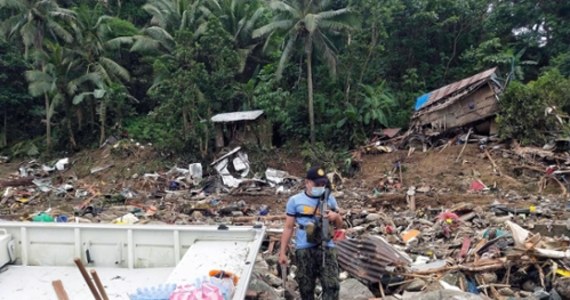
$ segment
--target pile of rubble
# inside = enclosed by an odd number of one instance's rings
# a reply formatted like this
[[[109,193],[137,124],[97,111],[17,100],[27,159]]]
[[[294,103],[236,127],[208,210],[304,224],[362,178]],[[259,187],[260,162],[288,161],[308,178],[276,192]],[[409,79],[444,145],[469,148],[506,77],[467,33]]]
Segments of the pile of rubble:
[[[346,226],[343,240],[337,241],[339,262],[342,270],[341,299],[367,299],[375,297],[398,299],[441,299],[460,296],[464,299],[507,298],[560,299],[570,296],[566,282],[570,281],[569,246],[570,229],[566,174],[570,172],[569,155],[548,149],[514,146],[509,148],[490,139],[466,133],[432,148],[421,147],[399,150],[385,138],[356,151],[355,160],[361,159],[365,153],[387,153],[399,155],[388,172],[378,174],[367,184],[343,178],[337,173],[328,174],[336,189],[334,193],[342,208]],[[298,298],[294,265],[284,272],[277,263],[280,235],[285,217],[283,213],[287,197],[304,189],[302,179],[283,171],[270,168],[261,173],[253,173],[247,153],[238,147],[215,160],[205,170],[202,164],[194,163],[184,167],[174,166],[163,171],[131,172],[126,179],[114,182],[104,174],[117,166],[112,163],[103,163],[88,169],[90,181],[85,177],[79,178],[71,171],[76,161],[66,158],[43,164],[33,161],[20,165],[17,172],[0,182],[3,192],[0,202],[1,219],[41,222],[109,222],[120,224],[223,224],[243,225],[262,224],[268,227],[267,240],[256,264],[256,271],[251,284],[248,299]],[[463,150],[468,143],[476,143],[496,177],[524,186],[531,182],[539,185],[538,196],[525,195],[522,189],[517,193],[483,181],[476,173],[465,177],[468,194],[452,194],[447,186],[412,182],[406,175],[410,157],[414,156],[415,148],[441,152],[456,142],[464,148],[450,159],[456,166],[465,164]],[[121,157],[139,157],[145,146],[132,141],[120,141],[104,146],[109,155]],[[486,195],[497,200],[493,203],[466,203],[470,196]],[[451,206],[425,199],[454,198]],[[500,159],[517,162],[507,169]],[[558,196],[542,196],[553,191]]]
[[[552,288],[570,274],[568,262],[570,255],[568,250],[570,231],[567,222],[554,222],[553,215],[532,205],[527,209],[517,209],[498,203],[485,207],[463,204],[444,211],[435,210],[414,212],[408,211],[397,214],[378,213],[362,211],[349,217],[351,221],[360,224],[347,230],[348,239],[338,243],[340,264],[352,275],[371,283],[383,282],[387,288],[386,293],[403,294],[404,299],[409,293],[444,289],[481,294],[497,299],[504,297],[529,297],[533,295],[539,299],[551,297],[569,297],[568,291]],[[525,225],[528,230],[516,224]]]
[[[121,224],[212,224],[216,223],[237,224],[251,224],[260,216],[271,220],[272,216],[267,217],[273,206],[262,203],[252,204],[236,198],[244,196],[255,196],[284,197],[302,189],[302,180],[283,171],[269,168],[260,176],[251,172],[247,155],[239,147],[214,161],[211,165],[216,174],[207,175],[200,163],[189,164],[187,168],[175,166],[164,172],[134,173],[115,182],[101,174],[116,167],[111,162],[90,168],[89,172],[90,178],[79,178],[71,169],[75,162],[66,157],[46,164],[41,164],[34,160],[20,165],[18,171],[11,174],[8,179],[0,181],[0,187],[4,189],[0,202],[0,215],[2,219],[44,222],[75,222],[84,223],[99,222]],[[146,147],[133,141],[119,141],[107,146],[107,156],[118,159],[135,155]]]
[[[463,202],[449,209],[437,208],[424,208],[416,210],[388,211],[378,211],[374,208],[343,211],[347,226],[342,239],[337,240],[338,257],[341,270],[341,299],[367,299],[378,297],[385,299],[457,299],[515,299],[566,299],[570,297],[570,249],[570,212],[565,209],[566,203],[562,198],[543,199],[535,199],[540,204],[521,207],[517,202],[495,203],[483,207]],[[298,295],[294,281],[295,267],[291,268],[288,279],[282,279],[277,260],[279,245],[279,229],[273,229],[268,238],[268,245],[257,263],[257,276],[249,299],[275,299],[276,295],[285,295],[285,299],[295,299]],[[291,257],[294,262],[294,251],[290,251]]]
[[[370,299],[376,297],[389,299],[570,299],[570,204],[567,194],[570,154],[546,148],[522,147],[515,143],[509,148],[504,144],[497,144],[495,138],[477,136],[467,132],[431,150],[424,146],[425,151],[443,151],[452,144],[459,142],[463,149],[454,157],[456,164],[462,164],[462,155],[468,143],[478,143],[481,157],[488,160],[495,176],[521,187],[520,194],[512,190],[503,190],[495,184],[488,186],[473,172],[468,192],[477,195],[488,195],[496,200],[492,203],[459,203],[452,206],[433,206],[416,200],[417,195],[444,195],[447,189],[423,185],[418,187],[404,185],[402,167],[415,150],[411,148],[400,156],[389,173],[378,174],[373,191],[363,191],[355,188],[336,191],[335,195],[344,208],[351,208],[343,212],[346,226],[345,239],[336,241],[341,269],[341,299]],[[285,294],[285,298],[293,299],[299,295],[279,282],[279,268],[274,264],[277,246],[270,246],[265,255],[272,276],[265,281]],[[388,142],[376,141],[356,151],[352,158],[359,159],[365,154],[391,153],[399,151]],[[525,193],[523,187],[529,183],[538,185],[537,193]],[[513,162],[510,166],[496,164],[496,157]],[[395,200],[405,200],[403,209]],[[450,194],[458,199],[469,197]],[[294,268],[289,275],[293,280]]]

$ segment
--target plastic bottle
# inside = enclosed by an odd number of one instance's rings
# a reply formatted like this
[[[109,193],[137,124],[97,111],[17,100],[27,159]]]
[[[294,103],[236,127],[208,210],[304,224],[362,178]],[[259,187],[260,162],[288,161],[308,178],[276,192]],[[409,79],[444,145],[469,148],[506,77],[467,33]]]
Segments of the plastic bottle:
[[[55,222],[62,223],[67,223],[68,221],[68,217],[65,215],[58,215],[55,220]]]
[[[44,212],[42,212],[32,217],[32,221],[37,222],[54,222],[54,218],[50,215]]]
[[[168,300],[173,291],[176,289],[176,284],[161,284],[161,285],[150,287],[138,288],[135,294],[129,295],[130,300]]]
[[[259,215],[264,216],[268,214],[269,213],[269,209],[267,205],[263,205],[260,207],[259,214]]]

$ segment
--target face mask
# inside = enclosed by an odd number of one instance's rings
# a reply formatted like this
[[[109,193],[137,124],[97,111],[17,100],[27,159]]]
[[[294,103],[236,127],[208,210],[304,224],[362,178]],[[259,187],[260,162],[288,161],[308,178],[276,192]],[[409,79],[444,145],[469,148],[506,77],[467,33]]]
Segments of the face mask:
[[[312,187],[311,194],[315,197],[319,197],[324,194],[325,191],[325,187]]]

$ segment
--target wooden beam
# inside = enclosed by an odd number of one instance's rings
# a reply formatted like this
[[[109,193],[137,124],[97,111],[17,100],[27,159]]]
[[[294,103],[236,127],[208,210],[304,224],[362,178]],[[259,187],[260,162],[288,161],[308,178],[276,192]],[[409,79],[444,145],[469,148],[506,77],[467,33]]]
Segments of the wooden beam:
[[[56,280],[51,282],[54,289],[58,300],[69,300],[69,298],[66,291],[65,290],[61,281],[62,280]]]

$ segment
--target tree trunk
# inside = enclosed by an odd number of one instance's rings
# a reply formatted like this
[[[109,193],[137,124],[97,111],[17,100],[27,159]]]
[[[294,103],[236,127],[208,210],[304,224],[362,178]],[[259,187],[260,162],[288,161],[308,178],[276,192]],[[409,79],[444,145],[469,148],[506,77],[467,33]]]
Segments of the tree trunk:
[[[90,132],[94,132],[95,131],[96,119],[96,108],[97,104],[95,99],[91,100],[89,102],[88,108],[89,106],[89,113],[88,111],[89,117],[89,121],[88,121],[90,128],[89,127]]]
[[[7,118],[7,111],[8,109],[6,105],[4,108],[4,118],[3,131],[3,135],[2,146],[6,146],[7,144],[8,125]]]
[[[447,63],[444,73],[442,81],[442,84],[446,82],[446,79],[450,66],[451,63],[455,57],[457,53],[457,48],[458,40],[460,37],[462,33],[463,28],[463,24],[461,23],[457,34],[454,38],[453,46],[453,50],[451,55]]]
[[[76,139],[75,141],[74,133],[72,125],[72,122],[71,113],[69,113],[67,119],[66,124],[67,122],[67,126],[69,138],[70,143],[73,150],[77,150],[78,149]]]
[[[107,108],[105,98],[101,99],[100,108],[100,138],[99,145],[103,144],[106,138],[106,120]]]
[[[190,128],[190,124],[188,118],[188,114],[187,107],[188,106],[184,105],[182,110],[183,128],[183,136],[185,141],[188,141],[189,137],[188,136]]]
[[[45,101],[46,117],[46,145],[48,153],[51,151],[51,122],[50,103],[49,98],[47,94],[44,94]]]
[[[209,133],[209,129],[206,127],[207,128],[203,128],[203,137],[200,137],[199,140],[199,146],[201,154],[202,159],[204,159],[207,157],[208,153],[208,149]]]
[[[372,28],[372,35],[370,45],[369,43],[368,53],[363,65],[357,84],[355,89],[358,93],[359,88],[362,83],[363,79],[372,55],[376,47],[378,39],[378,32],[377,28],[376,23],[373,23]],[[355,97],[354,105],[356,106],[358,102],[358,97]],[[348,97],[347,95],[347,99],[348,101]]]
[[[313,92],[312,69],[312,49],[307,50],[307,73],[308,95],[308,108],[309,112],[310,132],[310,142],[314,144],[315,142],[315,130],[314,117],[313,96]]]

